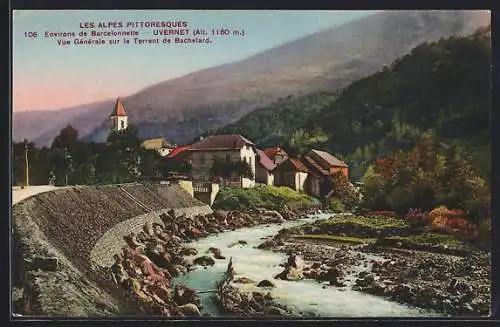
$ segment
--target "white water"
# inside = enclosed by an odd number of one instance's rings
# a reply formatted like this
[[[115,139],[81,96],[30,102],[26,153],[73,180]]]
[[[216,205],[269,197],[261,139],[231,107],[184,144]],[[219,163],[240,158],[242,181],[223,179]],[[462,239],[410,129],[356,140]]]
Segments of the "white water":
[[[279,265],[286,260],[287,254],[254,248],[265,241],[261,238],[275,235],[280,229],[290,227],[320,219],[325,219],[330,215],[316,215],[309,218],[286,222],[281,225],[272,224],[267,226],[263,225],[250,228],[244,228],[215,235],[187,244],[198,250],[198,256],[205,255],[206,251],[211,247],[219,248],[226,260],[217,260],[214,266],[205,269],[200,267],[186,274],[175,279],[174,283],[182,282],[199,291],[215,289],[215,284],[222,279],[232,256],[235,279],[239,277],[246,277],[254,280],[255,284],[241,284],[242,288],[263,292],[270,292],[275,301],[297,312],[329,317],[381,317],[402,316],[411,317],[438,316],[435,313],[403,305],[378,297],[351,290],[350,287],[356,278],[345,278],[347,287],[341,289],[316,282],[312,280],[290,281],[277,280],[273,277],[284,269]],[[212,299],[215,293],[205,293],[199,295],[202,301],[202,313],[210,313],[214,315],[219,315],[216,305]],[[263,279],[268,279],[275,284],[276,288],[260,288],[255,285]],[[354,269],[356,274],[360,271],[370,269],[361,266]],[[248,241],[247,245],[233,245],[240,240]],[[368,258],[377,258],[374,254]]]

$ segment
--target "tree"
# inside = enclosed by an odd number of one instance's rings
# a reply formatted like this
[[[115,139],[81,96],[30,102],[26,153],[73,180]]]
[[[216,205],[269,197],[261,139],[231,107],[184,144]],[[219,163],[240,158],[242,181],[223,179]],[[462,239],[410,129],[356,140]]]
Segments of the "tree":
[[[246,177],[244,178],[254,179],[254,175],[251,166],[247,162],[242,160],[238,161],[228,161],[218,158],[214,160],[210,172],[213,177],[218,177],[224,180],[235,178],[233,177],[239,178]]]
[[[59,134],[54,140],[52,144],[52,148],[61,148],[68,147],[75,143],[77,141],[79,132],[71,125],[69,123],[66,127],[61,130]]]
[[[331,187],[330,198],[334,199],[338,199],[342,204],[345,209],[350,210],[354,209],[358,203],[358,195],[355,190],[352,186],[348,178],[341,172],[337,172],[331,176],[330,181]]]

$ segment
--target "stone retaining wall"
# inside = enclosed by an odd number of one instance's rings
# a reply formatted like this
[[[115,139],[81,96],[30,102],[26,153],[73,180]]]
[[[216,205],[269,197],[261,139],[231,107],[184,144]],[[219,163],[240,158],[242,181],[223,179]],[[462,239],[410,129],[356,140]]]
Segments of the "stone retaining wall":
[[[136,234],[141,231],[146,222],[163,224],[158,215],[165,213],[170,209],[164,209],[144,214],[117,224],[112,228],[108,230],[96,244],[90,254],[90,260],[93,268],[100,266],[109,267],[114,263],[113,255],[117,253],[121,253],[121,249],[126,245],[123,236],[127,235],[132,232]],[[197,215],[203,215],[212,213],[212,209],[206,205],[204,206],[200,206],[176,209],[174,209],[176,216],[179,215],[184,214],[188,217],[193,217]]]
[[[125,244],[123,236],[131,232],[128,228],[139,228],[147,219],[159,219],[158,214],[170,208],[184,213],[189,216],[211,212],[210,208],[194,198],[187,192],[178,186],[146,185],[132,185],[66,188],[39,194],[25,199],[13,206],[12,219],[13,248],[17,257],[12,260],[12,275],[17,275],[13,293],[18,294],[22,289],[22,298],[14,302],[14,312],[26,315],[84,317],[100,316],[133,315],[137,314],[136,309],[112,283],[111,276],[103,275],[102,270],[91,269],[90,254],[95,247],[94,260],[105,259],[104,251],[114,254],[114,249]],[[33,269],[29,263],[43,257],[58,261],[57,270]],[[125,197],[118,187],[122,187],[153,211],[149,213],[135,202]]]

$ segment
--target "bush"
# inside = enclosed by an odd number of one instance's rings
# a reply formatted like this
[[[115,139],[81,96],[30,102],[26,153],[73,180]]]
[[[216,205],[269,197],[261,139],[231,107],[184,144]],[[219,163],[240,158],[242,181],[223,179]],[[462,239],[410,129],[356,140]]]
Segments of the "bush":
[[[258,187],[247,189],[222,187],[214,201],[213,207],[217,209],[228,210],[246,210],[260,208],[264,208],[270,210],[281,210],[286,206],[291,209],[296,209],[314,207],[321,205],[318,200],[303,193],[297,192],[287,187],[265,186]]]
[[[345,211],[344,206],[341,200],[339,199],[333,198],[329,200],[328,205],[329,210],[336,213],[344,212]]]
[[[410,209],[406,215],[405,214],[405,218],[410,226],[413,227],[422,227],[427,225],[431,222],[428,216],[427,212],[422,212],[422,210],[420,209]]]

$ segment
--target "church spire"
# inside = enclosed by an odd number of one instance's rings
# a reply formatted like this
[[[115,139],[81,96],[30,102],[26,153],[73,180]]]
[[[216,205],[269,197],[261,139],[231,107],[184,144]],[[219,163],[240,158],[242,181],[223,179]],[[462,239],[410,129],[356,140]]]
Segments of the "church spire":
[[[120,131],[126,129],[128,124],[128,117],[123,104],[121,100],[121,98],[117,98],[114,108],[114,109],[110,116],[111,124],[111,130],[114,131]]]
[[[117,98],[114,108],[114,109],[110,117],[115,116],[127,116],[124,106],[121,100],[121,98]]]

